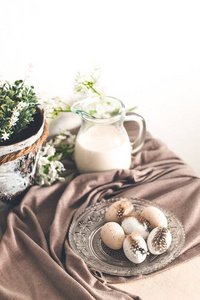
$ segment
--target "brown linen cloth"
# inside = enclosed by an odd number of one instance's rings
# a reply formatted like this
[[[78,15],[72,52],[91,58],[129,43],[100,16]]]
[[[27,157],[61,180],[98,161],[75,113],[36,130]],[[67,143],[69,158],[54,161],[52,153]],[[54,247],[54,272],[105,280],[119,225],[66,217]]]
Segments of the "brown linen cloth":
[[[82,260],[70,248],[67,237],[69,227],[75,213],[81,212],[88,206],[101,200],[116,196],[124,196],[142,198],[160,203],[176,214],[183,223],[186,234],[186,241],[180,256],[166,268],[173,266],[199,254],[200,250],[200,180],[189,167],[160,141],[153,138],[148,134],[145,144],[141,151],[137,153],[133,159],[132,168],[128,170],[121,170],[90,174],[78,175],[73,162],[66,162],[71,169],[66,174],[66,182],[58,183],[50,187],[41,188],[33,185],[19,204],[13,208],[1,209],[0,214],[1,235],[0,248],[0,299],[30,300],[37,299],[54,299],[58,300],[95,299],[103,300],[122,299],[139,299],[141,298],[110,287],[109,283],[125,282],[128,278],[118,277],[102,274],[96,270],[90,270]],[[130,138],[134,138],[135,132],[127,125]]]

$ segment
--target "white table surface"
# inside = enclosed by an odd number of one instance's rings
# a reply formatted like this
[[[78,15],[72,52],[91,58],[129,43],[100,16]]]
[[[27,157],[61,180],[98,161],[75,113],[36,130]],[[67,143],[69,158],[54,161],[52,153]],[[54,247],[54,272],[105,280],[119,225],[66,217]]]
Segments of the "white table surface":
[[[190,260],[180,264],[170,269],[164,271],[160,273],[152,275],[149,277],[130,281],[126,283],[112,284],[114,286],[120,289],[141,297],[144,300],[199,300],[200,298],[200,255]]]

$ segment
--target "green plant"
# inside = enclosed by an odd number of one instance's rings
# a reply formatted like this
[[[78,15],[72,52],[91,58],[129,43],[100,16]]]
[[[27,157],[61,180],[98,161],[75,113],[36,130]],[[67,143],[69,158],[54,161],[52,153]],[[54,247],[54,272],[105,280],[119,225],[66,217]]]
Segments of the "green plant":
[[[34,91],[34,86],[26,86],[23,80],[16,80],[13,85],[6,81],[0,86],[0,142],[3,142],[9,139],[17,136],[21,130],[26,128],[29,123],[34,120],[34,115],[36,112],[36,108],[39,104],[38,99]]]

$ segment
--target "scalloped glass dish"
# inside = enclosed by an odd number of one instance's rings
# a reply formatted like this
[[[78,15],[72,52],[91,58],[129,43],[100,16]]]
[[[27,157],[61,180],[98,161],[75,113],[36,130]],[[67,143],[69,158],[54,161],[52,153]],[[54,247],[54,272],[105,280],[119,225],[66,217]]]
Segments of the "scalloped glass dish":
[[[102,201],[90,206],[77,216],[75,215],[69,230],[69,243],[74,252],[83,259],[88,266],[103,273],[118,276],[135,276],[152,273],[153,272],[161,269],[174,260],[180,253],[184,245],[185,239],[185,233],[183,225],[177,217],[170,211],[164,207],[153,202],[141,199],[131,198],[125,198],[132,202],[134,207],[135,212],[139,213],[145,206],[153,206],[161,209],[168,219],[168,229],[170,230],[172,237],[172,241],[168,250],[164,253],[160,255],[155,255],[149,254],[144,262],[140,264],[135,264],[128,260],[125,256],[122,249],[118,250],[113,250],[107,247],[102,241],[100,237],[100,231],[105,222],[104,216],[107,209],[113,202],[123,199],[124,198],[114,198]]]

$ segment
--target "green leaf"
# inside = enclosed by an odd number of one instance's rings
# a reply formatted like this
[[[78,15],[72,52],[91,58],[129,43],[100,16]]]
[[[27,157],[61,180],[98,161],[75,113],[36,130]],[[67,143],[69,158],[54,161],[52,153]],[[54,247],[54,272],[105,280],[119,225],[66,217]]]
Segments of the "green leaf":
[[[49,164],[46,164],[43,171],[44,174],[48,174],[49,170]]]

